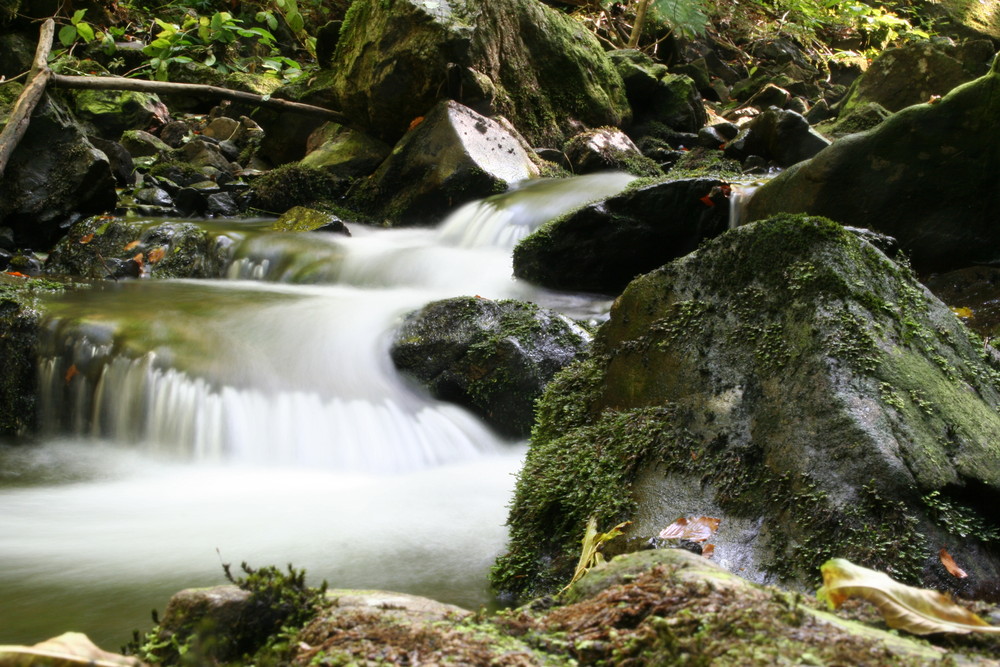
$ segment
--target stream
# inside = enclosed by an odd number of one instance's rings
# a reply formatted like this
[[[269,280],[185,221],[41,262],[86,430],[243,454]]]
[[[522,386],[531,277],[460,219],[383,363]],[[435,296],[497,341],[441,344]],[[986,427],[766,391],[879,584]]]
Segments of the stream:
[[[41,428],[31,444],[0,444],[0,644],[30,644],[69,630],[84,632],[105,649],[118,650],[135,629],[148,630],[152,608],[163,610],[170,595],[183,588],[225,583],[222,563],[305,567],[310,584],[403,591],[473,608],[493,604],[485,575],[505,544],[507,507],[526,444],[501,440],[467,411],[434,400],[397,373],[387,356],[392,333],[405,314],[435,299],[462,295],[529,300],[579,318],[603,318],[610,303],[590,296],[550,293],[512,278],[510,256],[515,243],[545,221],[590,200],[619,192],[632,178],[616,173],[556,181],[540,181],[460,208],[436,229],[376,229],[351,224],[352,237],[320,233],[261,233],[232,220],[226,233],[235,246],[227,280],[124,280],[54,298],[47,303],[39,365]]]

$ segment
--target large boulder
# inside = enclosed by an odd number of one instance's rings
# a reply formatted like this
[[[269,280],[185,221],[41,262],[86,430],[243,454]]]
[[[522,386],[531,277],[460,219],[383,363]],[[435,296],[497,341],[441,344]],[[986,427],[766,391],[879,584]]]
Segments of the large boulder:
[[[401,140],[373,175],[352,196],[356,205],[379,221],[399,226],[433,224],[458,205],[504,191],[513,183],[539,175],[539,171],[524,147],[524,140],[501,123],[481,115],[455,101],[442,101],[430,112],[427,117]]]
[[[703,101],[693,80],[686,75],[670,73],[666,65],[655,63],[651,57],[637,50],[626,49],[611,52],[609,56],[624,83],[628,100],[632,108],[634,124],[640,126],[656,122],[679,132],[696,133],[708,120]]]
[[[1000,496],[1000,373],[984,356],[982,343],[905,269],[850,232],[827,219],[785,215],[732,230],[689,255],[633,281],[616,302],[609,321],[599,330],[589,357],[564,369],[550,384],[537,407],[537,422],[510,512],[511,551],[497,562],[492,578],[497,589],[517,597],[553,591],[572,574],[587,519],[596,518],[599,531],[631,519],[627,534],[640,545],[680,517],[719,517],[714,558],[751,579],[815,585],[821,562],[836,555],[906,580],[972,592],[1000,575],[1000,522],[995,510]],[[944,546],[970,574],[959,580],[945,572],[937,556]]]
[[[27,131],[13,153],[0,183],[0,223],[13,229],[18,245],[46,249],[65,232],[65,228],[75,217],[103,212],[114,208],[117,200],[114,178],[107,157],[91,145],[63,108],[50,98],[45,98],[36,108]]]
[[[1000,113],[1000,60],[989,74],[954,90],[935,104],[919,104],[896,113],[872,130],[842,138],[807,161],[794,165],[758,190],[748,205],[748,220],[762,219],[779,212],[801,212],[825,216],[847,225],[870,228],[895,237],[919,271],[944,270],[979,263],[995,262],[1000,256],[1000,193],[995,172],[1000,165],[1000,125],[995,121]]]
[[[756,117],[742,129],[736,137],[725,144],[724,151],[726,157],[743,161],[753,155],[761,157],[784,168],[813,157],[823,149],[830,145],[830,141],[814,130],[803,116],[795,112],[771,107]]]
[[[551,289],[617,294],[636,276],[692,251],[704,240],[718,235],[727,229],[729,218],[728,184],[715,179],[695,178],[660,182],[631,188],[613,197],[590,204],[545,224],[518,245],[514,253],[514,275]]]
[[[358,131],[335,123],[326,123],[313,132],[307,145],[307,155],[299,162],[304,166],[323,169],[337,176],[352,178],[370,175],[391,152],[391,147],[383,142]]]
[[[840,116],[845,115],[861,104],[874,102],[893,112],[915,104],[926,102],[933,96],[943,95],[959,85],[983,75],[994,52],[990,41],[980,40],[957,46],[927,42],[913,43],[883,51],[853,84],[850,91],[840,105]]]
[[[533,422],[534,403],[555,373],[588,348],[591,336],[587,331],[564,316],[532,304],[509,300],[498,301],[471,297],[457,297],[432,303],[408,316],[395,335],[390,355],[397,368],[415,378],[437,398],[458,403],[471,409],[506,437],[522,438],[527,436]]]
[[[621,125],[630,115],[621,80],[594,36],[579,22],[535,0],[496,0],[488,3],[474,0],[392,0],[388,2],[355,2],[346,15],[332,62],[331,90],[339,108],[365,130],[390,143],[399,139],[414,119],[424,115],[438,100],[449,96],[481,111],[498,113],[511,119],[533,145],[557,146],[583,126]]]

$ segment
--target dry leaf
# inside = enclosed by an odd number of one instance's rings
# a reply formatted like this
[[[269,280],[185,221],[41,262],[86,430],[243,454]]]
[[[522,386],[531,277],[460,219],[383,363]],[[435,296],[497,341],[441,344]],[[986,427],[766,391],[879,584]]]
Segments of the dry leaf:
[[[947,571],[953,576],[957,578],[966,578],[968,575],[963,569],[959,567],[950,554],[945,548],[941,548],[939,552],[940,561]]]
[[[710,538],[717,530],[721,520],[713,517],[699,517],[689,518],[681,517],[665,528],[659,533],[659,537],[665,539],[683,539],[698,542],[703,542]]]
[[[137,247],[141,242],[140,240],[135,240],[131,242],[130,242],[124,246],[124,251],[129,251]]]
[[[4,667],[25,667],[43,665],[54,667],[86,666],[93,667],[138,667],[144,664],[138,659],[104,651],[92,643],[86,635],[76,632],[68,632],[59,636],[31,646],[0,646],[0,664]]]
[[[713,544],[704,544],[701,555],[706,558],[711,558],[714,553],[715,547]]]
[[[605,533],[598,533],[596,517],[591,517],[588,522],[582,542],[581,555],[577,567],[571,580],[564,588],[559,591],[561,593],[566,590],[587,573],[593,567],[604,562],[603,556],[599,550],[603,543],[621,535],[623,531],[632,522],[628,521],[620,523]]]
[[[144,257],[143,253],[139,253],[132,257],[132,261],[133,261],[138,265],[140,269],[143,267],[144,261]]]
[[[91,233],[83,236],[79,239],[79,243],[81,244],[85,244],[90,243],[93,239],[95,234]]]
[[[933,590],[915,588],[897,582],[884,573],[857,566],[846,559],[830,559],[821,567],[824,583],[817,593],[817,597],[827,602],[831,608],[836,608],[847,598],[856,596],[876,605],[888,626],[915,634],[949,633],[966,634],[971,632],[996,634],[1000,632],[1000,627],[989,625],[978,616],[953,602],[950,597]]]
[[[72,364],[67,370],[65,374],[65,382],[68,384],[78,373],[78,369],[76,365]]]
[[[149,263],[153,264],[157,263],[162,260],[166,253],[165,248],[159,247],[149,251],[147,259]]]

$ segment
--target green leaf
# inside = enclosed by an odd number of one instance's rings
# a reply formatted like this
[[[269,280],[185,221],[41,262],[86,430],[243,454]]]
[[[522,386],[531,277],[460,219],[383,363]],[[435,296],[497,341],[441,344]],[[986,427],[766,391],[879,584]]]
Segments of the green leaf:
[[[837,608],[848,597],[857,597],[868,601],[876,606],[889,626],[915,634],[947,633],[966,634],[973,632],[995,634],[1000,633],[1000,627],[989,625],[978,616],[954,603],[951,598],[936,591],[908,586],[891,579],[887,574],[858,566],[845,559],[836,558],[828,561],[821,567],[824,583],[817,593],[817,597],[826,601],[831,608]]]
[[[286,15],[286,19],[291,30],[296,33],[301,32],[304,28],[304,20],[301,14],[297,12],[290,12]]]
[[[79,34],[87,43],[94,41],[95,35],[93,28],[88,22],[79,22],[76,27]]]
[[[216,57],[214,53],[210,52],[207,56],[203,61],[203,64],[210,67],[216,63]]]
[[[77,35],[77,28],[72,25],[66,25],[59,30],[58,37],[59,41],[65,46],[70,46],[75,42]]]
[[[163,36],[166,34],[171,34],[175,33],[179,30],[179,26],[175,24],[170,24],[163,21],[155,17],[154,20],[159,27],[163,30],[158,36]]]
[[[72,25],[77,25],[82,19],[86,12],[86,9],[80,9],[75,12],[73,16],[70,20]]]

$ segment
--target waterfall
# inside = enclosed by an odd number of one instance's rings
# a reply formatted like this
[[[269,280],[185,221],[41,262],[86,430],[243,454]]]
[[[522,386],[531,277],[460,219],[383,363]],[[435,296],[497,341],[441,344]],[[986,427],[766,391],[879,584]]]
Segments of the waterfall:
[[[731,185],[731,190],[729,200],[730,207],[729,212],[729,220],[728,229],[734,229],[745,222],[746,214],[749,203],[755,193],[761,184],[757,183],[750,184],[744,183],[735,183]]]

